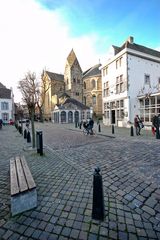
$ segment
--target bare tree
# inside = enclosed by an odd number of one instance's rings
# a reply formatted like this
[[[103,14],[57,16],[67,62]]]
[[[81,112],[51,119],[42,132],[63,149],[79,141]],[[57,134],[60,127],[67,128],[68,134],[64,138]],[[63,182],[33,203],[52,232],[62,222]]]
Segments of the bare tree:
[[[37,102],[37,106],[39,110],[40,117],[40,121],[42,122],[44,121],[43,117],[44,119],[44,108],[45,100],[45,96],[48,90],[50,89],[51,85],[51,81],[48,81],[48,79],[42,76],[44,76],[44,70],[41,77],[41,81],[39,85],[39,88],[36,93],[37,95],[36,94]]]
[[[35,107],[37,103],[37,93],[39,90],[38,82],[36,78],[36,74],[34,73],[28,72],[25,77],[24,79],[20,80],[18,84],[18,88],[19,88],[22,94],[23,101],[25,102],[28,108],[29,114],[31,120],[32,138],[32,147],[35,148],[35,128],[34,123]]]

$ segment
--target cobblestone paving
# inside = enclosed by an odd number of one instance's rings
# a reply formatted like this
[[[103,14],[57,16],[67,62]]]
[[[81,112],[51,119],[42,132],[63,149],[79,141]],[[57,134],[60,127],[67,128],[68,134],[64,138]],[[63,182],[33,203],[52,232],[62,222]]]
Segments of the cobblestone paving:
[[[44,240],[65,239],[96,239],[100,240],[109,239],[160,239],[160,178],[159,140],[149,140],[144,138],[118,137],[113,138],[100,136],[90,136],[86,137],[79,131],[73,131],[50,124],[36,126],[44,131],[45,154],[42,158],[33,151],[26,151],[28,146],[25,140],[13,127],[5,127],[0,134],[0,235],[0,239],[40,239]],[[10,194],[9,171],[9,158],[18,154],[24,154],[26,158],[37,186],[38,198],[38,207],[33,210],[28,211],[15,217],[10,217]],[[96,221],[91,218],[92,208],[92,178],[94,167],[98,165],[101,169],[104,184],[105,222]]]

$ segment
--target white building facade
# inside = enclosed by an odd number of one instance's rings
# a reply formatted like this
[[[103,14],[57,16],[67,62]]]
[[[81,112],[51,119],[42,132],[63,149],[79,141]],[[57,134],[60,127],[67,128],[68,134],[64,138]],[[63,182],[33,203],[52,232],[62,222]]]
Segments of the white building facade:
[[[114,51],[114,55],[104,64],[103,64],[101,69],[102,73],[103,108],[103,124],[108,125],[114,124],[117,126],[121,126],[125,127],[130,126],[130,123],[133,123],[135,115],[138,114],[143,120],[146,125],[151,125],[152,117],[160,113],[160,52],[154,50],[134,43],[133,37],[129,37],[125,43],[120,47],[113,46]]]
[[[8,124],[12,118],[13,121],[14,119],[14,101],[13,96],[12,89],[8,89],[3,85],[0,82],[0,120],[1,118],[4,124]]]

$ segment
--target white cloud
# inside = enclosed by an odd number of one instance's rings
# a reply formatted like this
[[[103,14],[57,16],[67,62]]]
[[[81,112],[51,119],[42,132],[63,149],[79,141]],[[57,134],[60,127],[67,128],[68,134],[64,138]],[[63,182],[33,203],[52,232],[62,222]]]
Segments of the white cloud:
[[[77,38],[70,37],[70,31],[69,27],[61,15],[61,11],[49,11],[41,7],[33,0],[6,0],[1,2],[0,15],[0,30],[1,34],[0,43],[1,80],[0,81],[9,88],[9,87],[13,87],[15,97],[15,101],[20,101],[20,96],[17,87],[18,81],[23,78],[25,73],[30,70],[40,74],[44,67],[53,72],[62,73],[64,72],[65,62],[68,55],[73,47],[83,71],[95,64],[97,64],[101,56],[97,53],[96,46],[102,40],[94,34]]]

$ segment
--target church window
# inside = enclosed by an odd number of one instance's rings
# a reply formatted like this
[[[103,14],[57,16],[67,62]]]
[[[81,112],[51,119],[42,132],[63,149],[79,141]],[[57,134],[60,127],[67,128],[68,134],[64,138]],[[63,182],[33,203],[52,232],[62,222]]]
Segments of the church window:
[[[73,77],[73,82],[76,83],[76,79],[74,78]]]
[[[86,82],[84,82],[84,89],[86,89]]]
[[[92,97],[92,101],[93,105],[96,104],[96,96],[94,94]]]
[[[92,81],[92,88],[93,90],[96,86],[96,83],[94,79]]]

